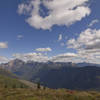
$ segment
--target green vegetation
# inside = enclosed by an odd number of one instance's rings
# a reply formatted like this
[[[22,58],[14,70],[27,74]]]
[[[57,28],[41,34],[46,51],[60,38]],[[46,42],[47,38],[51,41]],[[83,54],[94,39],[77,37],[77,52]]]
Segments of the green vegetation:
[[[0,75],[0,87],[5,88],[27,88],[28,86],[22,83],[16,79],[15,79],[5,76]]]
[[[37,89],[41,89],[40,83],[38,81],[37,85]]]
[[[2,68],[0,68],[0,75],[5,76],[12,78],[16,78],[18,77],[14,74],[10,72],[9,71]]]
[[[0,88],[0,100],[100,100],[100,93],[98,92],[91,92],[93,91],[89,92],[71,91],[70,90],[62,89],[56,90],[52,89],[48,89],[42,90],[44,89],[39,89],[35,90],[37,89],[22,88],[18,88],[12,89],[14,88],[10,89],[12,88]]]

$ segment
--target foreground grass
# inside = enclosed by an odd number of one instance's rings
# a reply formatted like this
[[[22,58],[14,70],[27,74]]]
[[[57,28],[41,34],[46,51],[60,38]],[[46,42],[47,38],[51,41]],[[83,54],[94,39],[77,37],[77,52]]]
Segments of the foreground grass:
[[[9,88],[4,89],[6,88],[0,88],[0,100],[100,100],[100,93],[96,92],[91,92],[93,91],[89,92],[85,92],[73,91],[63,89],[55,90],[51,89],[41,90],[36,90],[25,88],[27,89],[23,88],[17,88],[13,89]]]
[[[0,75],[0,87],[9,88],[28,88],[28,86],[21,82],[17,79],[12,78],[5,76]]]

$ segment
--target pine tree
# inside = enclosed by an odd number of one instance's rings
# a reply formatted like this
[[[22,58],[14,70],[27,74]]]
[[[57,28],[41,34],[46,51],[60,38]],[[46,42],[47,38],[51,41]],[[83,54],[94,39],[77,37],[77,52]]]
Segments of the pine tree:
[[[12,88],[16,88],[16,87],[15,83],[12,87]]]
[[[5,83],[4,87],[7,88],[7,85]]]
[[[40,83],[39,81],[37,84],[37,89],[40,89],[41,88]]]

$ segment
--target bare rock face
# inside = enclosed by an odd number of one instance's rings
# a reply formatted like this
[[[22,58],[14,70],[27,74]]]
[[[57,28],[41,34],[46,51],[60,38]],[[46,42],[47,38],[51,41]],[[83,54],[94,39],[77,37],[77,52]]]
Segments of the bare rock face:
[[[16,59],[15,60],[11,60],[11,61],[5,64],[1,64],[0,67],[1,68],[8,69],[6,70],[12,71],[16,70],[21,67],[24,66],[24,62],[22,60]]]

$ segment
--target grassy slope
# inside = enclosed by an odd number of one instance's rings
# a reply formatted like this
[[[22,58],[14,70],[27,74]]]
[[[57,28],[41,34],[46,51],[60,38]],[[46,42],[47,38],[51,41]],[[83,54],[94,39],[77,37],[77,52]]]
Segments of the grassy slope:
[[[64,89],[60,90],[47,89],[45,90],[40,90],[24,89],[16,89],[18,88],[14,89],[8,89],[0,88],[0,100],[100,100],[100,93],[96,92],[90,92],[92,93],[88,92],[80,92],[76,91],[72,92],[73,91],[63,90]]]
[[[33,89],[36,89],[37,88],[37,84],[35,84],[31,82],[24,80],[19,80],[20,82],[24,84]]]
[[[18,77],[14,74],[13,74],[10,72],[4,69],[0,68],[0,75],[5,76],[12,78],[16,78]]]
[[[9,88],[27,88],[28,86],[23,83],[22,83],[17,79],[11,78],[6,76],[0,75],[0,87]]]
[[[17,76],[16,76],[8,71],[4,70],[5,69],[0,69],[0,87],[11,88],[19,88],[28,87],[28,86],[18,80]]]

